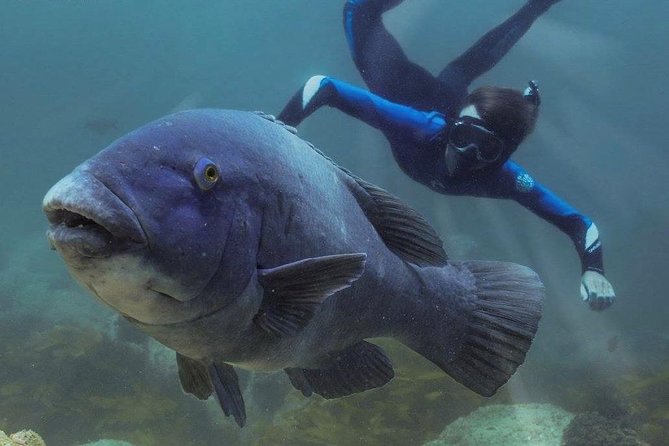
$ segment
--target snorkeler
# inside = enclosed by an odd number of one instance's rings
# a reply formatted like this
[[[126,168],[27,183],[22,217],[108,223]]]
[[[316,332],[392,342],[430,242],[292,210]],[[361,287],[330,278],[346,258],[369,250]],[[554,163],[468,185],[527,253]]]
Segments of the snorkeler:
[[[407,58],[399,44],[383,25],[381,15],[404,0],[347,0],[344,9],[344,27],[354,62],[371,92],[326,76],[314,76],[294,95],[278,117],[287,124],[296,126],[317,109],[325,105],[334,107],[382,131],[390,143],[394,157],[403,171],[413,179],[442,194],[513,199],[568,235],[574,243],[582,266],[581,295],[593,310],[603,310],[611,305],[615,297],[613,287],[604,275],[602,248],[596,224],[533,179],[520,165],[508,159],[534,128],[540,103],[537,83],[532,80],[525,91],[489,86],[467,93],[472,81],[493,67],[529,29],[533,22],[559,0],[530,0],[507,20],[486,34],[468,50],[454,60],[436,77]]]

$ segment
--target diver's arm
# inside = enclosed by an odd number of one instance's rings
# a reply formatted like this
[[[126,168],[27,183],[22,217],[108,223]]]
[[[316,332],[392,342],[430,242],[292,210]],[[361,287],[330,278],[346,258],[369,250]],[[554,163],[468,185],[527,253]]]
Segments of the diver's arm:
[[[459,81],[468,85],[475,79],[494,67],[510,50],[529,29],[536,19],[549,9],[552,5],[561,0],[529,0],[514,14],[510,18],[487,33],[465,52],[447,65],[437,77],[445,82]]]
[[[540,217],[556,226],[571,238],[580,257],[582,269],[581,292],[583,300],[587,301],[593,310],[603,310],[612,304],[615,297],[614,290],[604,275],[602,246],[600,241],[597,227],[589,218],[579,212],[544,186],[536,182],[527,172],[514,162],[508,161],[501,169],[495,189],[499,198],[510,198],[527,208]]]
[[[380,130],[386,134],[401,138],[407,142],[414,142],[418,143],[431,139],[445,127],[444,116],[434,112],[424,112],[386,100],[368,91],[327,76],[313,76],[305,84],[291,99],[278,116],[279,120],[292,126],[296,126],[317,109],[323,106],[333,107]]]

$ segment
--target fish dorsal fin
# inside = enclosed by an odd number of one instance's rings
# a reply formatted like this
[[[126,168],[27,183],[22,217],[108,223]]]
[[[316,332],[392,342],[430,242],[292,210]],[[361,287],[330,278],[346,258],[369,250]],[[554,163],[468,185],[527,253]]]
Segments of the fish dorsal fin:
[[[389,249],[405,261],[421,266],[444,266],[447,262],[447,256],[443,248],[443,244],[436,232],[421,215],[398,198],[384,190],[349,173],[358,185],[363,189],[365,193],[354,193],[359,204],[382,239]]]
[[[225,363],[217,363],[209,364],[208,369],[209,377],[216,393],[218,401],[226,416],[232,415],[239,426],[244,427],[246,419],[245,405],[238,382],[238,378],[233,366]]]
[[[178,374],[183,391],[191,394],[202,400],[206,400],[212,394],[213,389],[207,369],[204,364],[192,359],[177,353],[176,357],[178,369]]]
[[[366,257],[365,253],[355,253],[309,258],[273,268],[260,270],[258,276],[259,281],[264,289],[263,301],[260,309],[254,318],[256,325],[269,333],[279,336],[289,336],[294,335],[307,325],[322,302],[337,291],[347,288],[363,274]]]
[[[361,341],[343,350],[329,353],[322,361],[322,368],[316,369],[290,368],[285,369],[293,386],[299,390],[306,396],[316,393],[327,399],[337,398],[383,386],[394,377],[393,368],[389,360],[381,348],[365,341]]]

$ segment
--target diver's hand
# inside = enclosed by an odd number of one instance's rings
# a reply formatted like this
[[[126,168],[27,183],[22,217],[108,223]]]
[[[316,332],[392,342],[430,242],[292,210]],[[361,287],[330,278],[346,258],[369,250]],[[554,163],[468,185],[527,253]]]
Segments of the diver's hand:
[[[615,298],[615,293],[611,284],[602,274],[594,271],[585,271],[582,276],[580,290],[583,300],[588,302],[592,310],[599,311],[603,310],[612,305]]]

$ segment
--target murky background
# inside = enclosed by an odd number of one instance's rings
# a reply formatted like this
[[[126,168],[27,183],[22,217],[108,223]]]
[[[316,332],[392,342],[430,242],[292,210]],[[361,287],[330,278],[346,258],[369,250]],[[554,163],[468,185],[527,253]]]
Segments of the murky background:
[[[49,446],[75,445],[109,437],[139,445],[243,445],[420,444],[435,439],[453,421],[486,404],[550,403],[574,414],[591,414],[602,430],[631,429],[647,444],[662,445],[669,439],[669,339],[666,276],[669,269],[669,188],[667,57],[669,2],[640,0],[613,2],[564,0],[543,16],[503,61],[473,85],[493,84],[523,88],[530,77],[541,82],[543,105],[537,129],[514,156],[530,173],[596,222],[604,244],[605,268],[619,298],[605,313],[592,313],[579,296],[580,265],[570,239],[514,202],[437,195],[405,177],[393,161],[387,142],[377,131],[334,110],[320,110],[300,127],[300,134],[356,174],[400,196],[425,215],[441,235],[452,258],[508,260],[532,266],[548,287],[544,318],[524,366],[493,399],[480,398],[407,349],[390,341],[384,344],[396,367],[396,378],[384,388],[336,401],[303,398],[283,375],[241,374],[250,421],[242,431],[222,414],[213,398],[205,404],[181,392],[172,354],[126,324],[84,292],[69,277],[59,256],[48,249],[40,200],[51,185],[80,163],[126,132],[174,110],[202,107],[230,108],[278,113],[295,90],[312,74],[327,74],[362,85],[348,52],[341,24],[342,1],[275,0],[173,1],[29,1],[7,0],[0,3],[0,160],[0,341],[0,430],[10,433],[29,427],[41,433]],[[413,60],[435,72],[523,3],[518,0],[488,1],[409,0],[385,16],[387,24]]]

